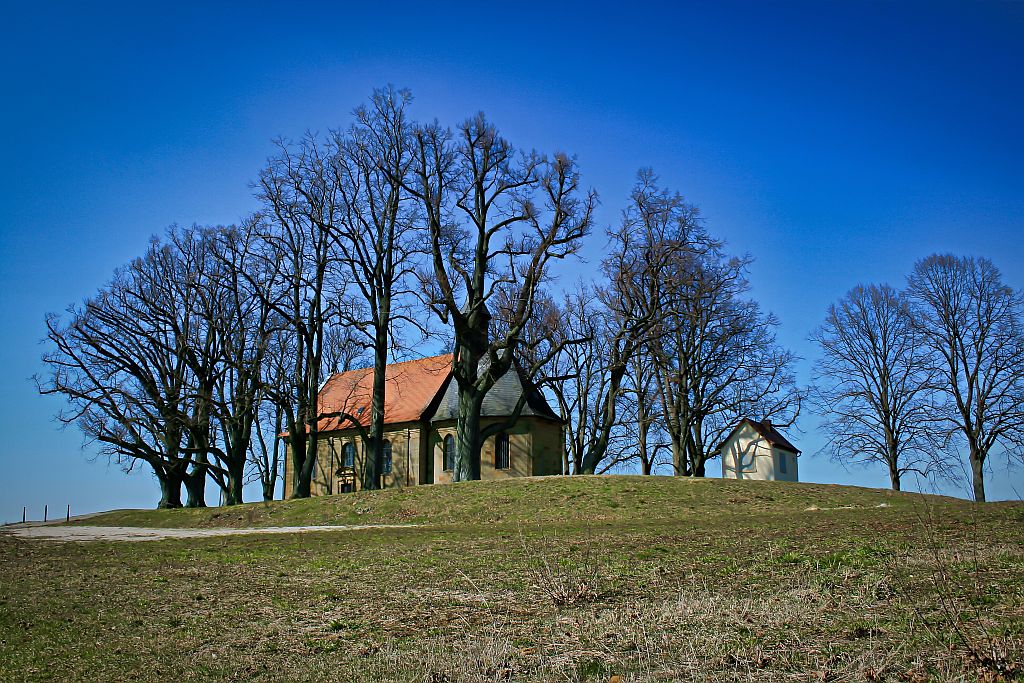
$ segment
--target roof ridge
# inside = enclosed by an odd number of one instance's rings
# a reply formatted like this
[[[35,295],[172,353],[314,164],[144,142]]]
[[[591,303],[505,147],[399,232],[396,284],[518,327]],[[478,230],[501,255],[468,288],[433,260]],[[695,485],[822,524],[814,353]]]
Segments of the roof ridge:
[[[452,356],[453,354],[449,352],[435,355],[391,363],[387,363],[385,367],[393,367],[405,364],[430,360],[439,359],[446,356]],[[329,379],[351,373],[363,371],[373,370],[372,366],[360,368],[354,368],[346,371],[331,373],[328,378]]]

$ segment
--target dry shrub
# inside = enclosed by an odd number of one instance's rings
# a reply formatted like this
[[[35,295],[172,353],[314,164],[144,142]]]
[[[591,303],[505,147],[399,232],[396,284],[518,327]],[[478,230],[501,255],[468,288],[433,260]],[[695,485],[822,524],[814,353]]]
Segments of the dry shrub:
[[[386,645],[370,656],[365,669],[365,680],[404,681],[423,683],[500,683],[521,679],[525,673],[530,681],[529,673],[536,673],[536,667],[529,666],[520,652],[512,643],[498,623],[480,634],[455,641],[449,638],[436,637],[420,639],[414,652],[405,651],[393,645]]]
[[[520,528],[519,537],[524,556],[528,559],[526,567],[531,589],[544,595],[556,607],[573,607],[596,602],[612,593],[612,585],[609,558],[599,550],[589,531],[583,543],[569,546],[555,537],[541,535],[542,542],[531,546]]]
[[[974,508],[966,524],[960,523],[967,533],[952,535],[933,505],[922,495],[916,515],[925,546],[919,554],[926,558],[924,563],[917,559],[916,566],[924,565],[929,577],[924,597],[929,609],[923,608],[920,600],[907,593],[906,600],[923,629],[937,647],[948,651],[965,671],[971,672],[983,683],[1024,680],[1024,641],[1008,632],[1000,633],[997,619],[993,618],[987,596],[1000,589],[985,567],[999,562],[999,555],[1009,550],[999,539],[997,529],[985,527]],[[908,554],[903,567],[905,572],[915,564],[914,556]]]

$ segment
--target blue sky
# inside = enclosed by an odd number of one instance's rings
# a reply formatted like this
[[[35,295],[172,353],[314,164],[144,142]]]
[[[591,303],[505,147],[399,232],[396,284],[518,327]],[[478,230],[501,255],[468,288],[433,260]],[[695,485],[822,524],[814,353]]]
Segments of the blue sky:
[[[0,456],[0,521],[70,503],[75,511],[155,504],[157,489],[147,473],[129,476],[81,451],[79,433],[59,430],[52,420],[58,400],[37,396],[29,377],[39,369],[44,315],[88,296],[168,224],[232,223],[255,206],[249,184],[271,150],[270,139],[342,125],[373,88],[390,82],[414,91],[416,117],[454,123],[481,109],[519,146],[577,154],[587,182],[601,193],[600,224],[615,222],[638,167],[653,166],[665,183],[701,207],[710,229],[737,251],[752,253],[754,295],[781,319],[780,340],[803,357],[802,379],[815,352],[805,340],[830,303],[860,281],[900,284],[916,259],[938,250],[992,257],[1012,286],[1024,287],[1020,241],[1024,233],[1024,3],[734,3],[630,5],[620,11],[593,4],[480,3],[442,8],[435,4],[392,4],[385,14],[339,4],[179,3],[27,4],[8,6],[0,33],[0,133],[6,162],[0,166],[0,425],[6,437]],[[821,445],[810,416],[793,439],[805,452],[800,476],[809,481],[886,485],[882,471],[845,470],[814,454]],[[993,495],[1009,498],[1024,490],[1023,475],[999,469],[989,482]],[[586,263],[563,268],[566,283],[593,270],[603,243],[593,240]]]

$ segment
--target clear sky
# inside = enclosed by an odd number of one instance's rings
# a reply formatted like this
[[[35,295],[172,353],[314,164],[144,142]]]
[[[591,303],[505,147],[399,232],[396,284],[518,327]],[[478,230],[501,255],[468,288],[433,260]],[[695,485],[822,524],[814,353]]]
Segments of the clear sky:
[[[442,8],[441,4],[305,3],[9,3],[0,26],[0,193],[0,429],[0,522],[20,517],[22,504],[38,517],[44,504],[74,511],[155,505],[158,490],[148,474],[128,476],[81,451],[79,433],[59,430],[52,420],[59,401],[37,395],[29,376],[40,369],[43,316],[89,295],[168,224],[232,223],[255,206],[249,184],[271,151],[270,139],[347,124],[349,112],[377,86],[391,83],[414,91],[416,117],[454,123],[482,109],[517,146],[577,154],[587,182],[602,195],[601,225],[615,221],[638,168],[652,165],[667,185],[701,206],[710,230],[757,259],[751,273],[755,296],[781,319],[780,340],[803,357],[802,380],[815,353],[805,339],[831,302],[860,281],[900,284],[916,259],[938,250],[989,256],[1014,288],[1024,287],[1024,111],[1024,3],[804,2],[626,4],[624,9],[605,9],[601,3],[480,3]],[[885,486],[884,472],[844,469],[815,454],[821,444],[811,416],[791,438],[804,450],[803,480]],[[988,484],[995,497],[1016,497],[1024,478],[999,466]],[[589,263],[563,268],[564,281],[592,271],[603,246],[597,237],[588,251]]]

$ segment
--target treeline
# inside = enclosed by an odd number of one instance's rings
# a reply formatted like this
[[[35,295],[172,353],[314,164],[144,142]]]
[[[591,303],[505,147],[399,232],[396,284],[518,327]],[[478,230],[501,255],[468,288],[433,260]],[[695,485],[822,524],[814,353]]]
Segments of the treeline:
[[[880,464],[887,469],[893,488],[899,490],[905,474],[958,478],[965,453],[975,500],[985,501],[984,473],[991,454],[998,449],[1015,461],[1024,456],[1024,296],[1004,283],[998,269],[989,259],[935,254],[917,262],[902,291],[887,285],[858,286],[829,308],[825,323],[811,335],[822,353],[815,366],[814,404],[825,418],[831,452],[838,460],[863,464]]]
[[[706,229],[697,208],[641,170],[620,220],[600,237],[592,235],[597,194],[583,187],[575,158],[561,152],[547,156],[515,149],[481,113],[451,128],[410,118],[411,94],[391,87],[375,91],[343,130],[282,142],[254,182],[259,209],[234,226],[172,228],[84,303],[47,318],[46,374],[36,378],[41,392],[65,397],[67,406],[57,417],[126,468],[149,467],[160,483],[162,507],[191,506],[204,506],[206,482],[214,480],[227,504],[240,503],[244,484],[259,480],[265,499],[274,498],[284,457],[291,457],[295,497],[309,496],[317,449],[318,390],[331,372],[373,367],[372,408],[368,427],[344,411],[331,413],[357,430],[368,455],[357,467],[363,488],[378,488],[383,470],[384,368],[390,359],[417,355],[426,342],[454,350],[453,374],[459,396],[454,480],[479,479],[481,445],[498,426],[481,424],[482,398],[513,366],[553,397],[567,426],[563,473],[599,473],[627,467],[701,477],[720,442],[741,417],[771,418],[778,425],[793,425],[809,393],[794,382],[794,356],[776,341],[777,320],[749,297],[749,257],[733,255]],[[590,278],[554,294],[555,262],[577,257],[587,241],[603,239],[603,257]],[[823,363],[813,395],[820,409],[833,417],[859,408],[842,394],[841,355],[832,367]],[[937,394],[935,373],[926,373],[928,389],[914,393],[915,402]],[[821,342],[850,326],[840,321],[819,333]],[[837,453],[850,451],[835,418]]]

